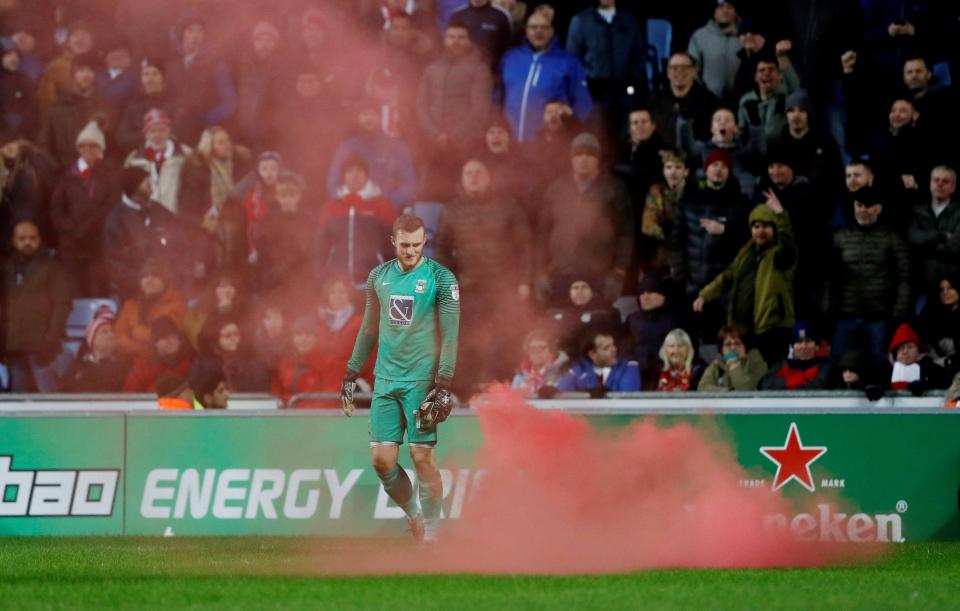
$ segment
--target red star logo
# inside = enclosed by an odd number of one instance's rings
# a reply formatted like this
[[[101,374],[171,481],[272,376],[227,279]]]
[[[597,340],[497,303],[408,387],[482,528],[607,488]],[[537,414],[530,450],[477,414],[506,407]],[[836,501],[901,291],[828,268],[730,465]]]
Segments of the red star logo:
[[[759,451],[769,459],[777,464],[777,470],[772,490],[776,491],[793,479],[813,493],[815,488],[810,470],[810,464],[816,461],[827,451],[827,447],[821,446],[803,446],[796,423],[791,424],[783,447],[761,447]]]

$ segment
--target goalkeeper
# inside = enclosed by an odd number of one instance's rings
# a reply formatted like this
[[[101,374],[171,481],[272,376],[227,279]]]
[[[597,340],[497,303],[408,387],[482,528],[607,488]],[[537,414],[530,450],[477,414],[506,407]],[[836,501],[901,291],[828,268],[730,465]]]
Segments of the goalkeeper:
[[[423,222],[418,217],[404,214],[395,221],[391,238],[397,257],[378,266],[368,276],[363,320],[341,389],[341,398],[345,415],[352,415],[355,381],[375,347],[379,345],[374,373],[376,378],[371,405],[369,428],[372,463],[387,493],[406,513],[412,534],[418,540],[434,540],[440,513],[442,485],[434,450],[437,440],[436,424],[445,420],[452,406],[450,388],[455,367],[460,312],[458,284],[451,271],[422,255],[426,240]],[[419,507],[413,493],[413,486],[404,469],[398,465],[399,449],[405,431],[418,480]]]

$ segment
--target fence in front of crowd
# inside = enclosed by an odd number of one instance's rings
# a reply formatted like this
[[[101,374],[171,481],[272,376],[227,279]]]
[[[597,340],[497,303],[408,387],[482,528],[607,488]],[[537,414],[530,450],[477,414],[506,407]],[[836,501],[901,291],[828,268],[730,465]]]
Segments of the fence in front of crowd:
[[[7,396],[0,409],[0,535],[182,535],[401,536],[406,526],[402,511],[389,501],[369,463],[366,409],[347,419],[336,409],[278,409],[279,401],[269,396],[235,396],[228,410],[162,412],[147,396],[30,396]],[[766,516],[761,527],[783,528],[806,540],[888,542],[960,539],[960,420],[956,410],[941,408],[939,397],[888,397],[872,405],[853,393],[759,393],[718,396],[686,395],[617,396],[600,401],[575,396],[532,402],[536,407],[576,413],[607,434],[652,417],[661,428],[687,422],[724,438],[743,469],[738,485],[761,494],[782,494],[793,502],[791,512]],[[458,409],[442,427],[438,455],[444,481],[444,514],[447,521],[468,518],[471,495],[484,471],[477,458],[484,439],[476,409]],[[335,401],[336,394],[303,397],[308,401]]]

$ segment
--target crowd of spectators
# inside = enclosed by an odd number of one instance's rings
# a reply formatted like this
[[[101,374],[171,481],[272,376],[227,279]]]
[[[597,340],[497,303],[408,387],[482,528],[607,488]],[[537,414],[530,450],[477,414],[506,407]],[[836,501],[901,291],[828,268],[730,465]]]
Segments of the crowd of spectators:
[[[945,389],[960,370],[960,208],[956,193],[960,123],[949,72],[959,75],[960,6],[946,1],[682,0],[658,7],[609,0],[542,3],[511,0],[314,0],[254,1],[0,0],[0,259],[3,268],[2,359],[12,392],[158,392],[175,400],[190,377],[207,380],[196,400],[218,403],[225,392],[271,392],[284,400],[303,392],[336,392],[360,322],[367,272],[392,254],[388,233],[397,214],[410,211],[428,222],[428,253],[456,273],[462,292],[462,315],[457,390],[463,397],[496,380],[542,397],[565,391],[685,391],[858,389],[875,399],[887,391]],[[95,312],[76,353],[62,346],[73,299],[112,298],[119,307]],[[645,23],[652,18],[671,20],[674,46],[665,58],[652,53]]]

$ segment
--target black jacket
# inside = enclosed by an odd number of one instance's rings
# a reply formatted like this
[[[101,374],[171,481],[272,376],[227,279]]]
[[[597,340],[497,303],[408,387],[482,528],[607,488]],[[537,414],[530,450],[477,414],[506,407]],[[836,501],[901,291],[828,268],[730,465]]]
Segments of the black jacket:
[[[903,240],[891,230],[878,222],[868,226],[861,226],[855,222],[833,235],[833,252],[828,268],[830,282],[827,289],[826,311],[831,312],[839,318],[863,318],[877,320],[907,317],[910,304],[910,273],[908,252]]]
[[[742,195],[737,181],[731,176],[724,187],[718,190],[711,189],[703,182],[680,202],[673,248],[677,254],[675,258],[681,266],[676,275],[685,281],[688,293],[698,291],[711,281],[730,264],[747,237],[747,220],[749,213],[749,203]],[[725,232],[719,236],[711,235],[700,224],[701,219],[711,219],[725,224]]]

